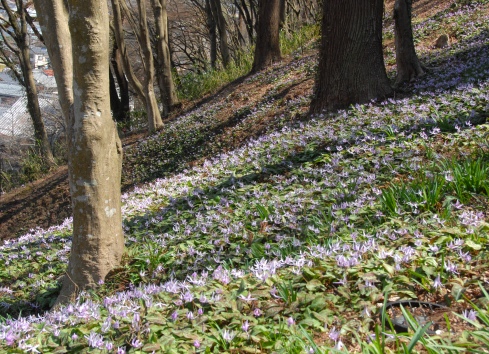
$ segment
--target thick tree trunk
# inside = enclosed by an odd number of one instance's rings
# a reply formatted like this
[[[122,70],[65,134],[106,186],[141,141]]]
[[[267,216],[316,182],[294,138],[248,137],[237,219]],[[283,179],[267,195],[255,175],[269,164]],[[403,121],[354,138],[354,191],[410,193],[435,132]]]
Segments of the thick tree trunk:
[[[353,0],[324,0],[323,9],[322,35],[319,68],[314,97],[311,104],[311,112],[316,113],[326,110],[345,108],[354,103],[363,103],[390,95],[392,91],[386,74],[382,49],[382,30],[383,0],[367,0],[363,1]]]
[[[122,228],[120,189],[122,154],[122,147],[110,112],[109,85],[109,19],[105,0],[69,0],[69,20],[72,42],[74,103],[70,112],[73,120],[73,134],[69,154],[70,184],[73,207],[73,241],[68,268],[57,303],[63,303],[73,299],[82,290],[92,288],[102,281],[110,270],[119,265],[124,248]]]
[[[155,74],[153,57],[147,24],[146,11],[146,0],[137,0],[139,13],[139,18],[140,44],[144,61],[144,75],[145,75],[143,88],[146,99],[146,110],[148,121],[148,127],[150,132],[154,132],[163,129],[163,124],[154,91],[154,74]]]
[[[257,35],[252,72],[260,71],[274,62],[280,60],[281,58],[279,35],[280,21],[280,6],[281,0],[260,0],[259,5],[259,11],[257,27]]]
[[[411,20],[412,0],[396,0],[394,8],[395,32],[396,59],[397,71],[396,86],[407,81],[412,81],[418,77],[423,76],[425,73],[420,63],[415,51]]]
[[[157,40],[158,76],[162,104],[163,106],[163,115],[166,116],[179,104],[172,76],[171,65],[171,57],[169,47],[168,22],[167,15],[167,0],[152,0],[157,34]]]

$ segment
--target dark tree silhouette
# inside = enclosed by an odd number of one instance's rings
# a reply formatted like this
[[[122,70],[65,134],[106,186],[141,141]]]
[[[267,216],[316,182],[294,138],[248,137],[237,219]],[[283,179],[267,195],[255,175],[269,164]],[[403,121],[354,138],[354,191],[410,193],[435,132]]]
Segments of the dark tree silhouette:
[[[260,0],[259,5],[259,12],[258,17],[256,42],[252,72],[255,72],[261,70],[275,62],[281,59],[280,43],[279,38],[281,0]]]
[[[316,84],[314,97],[311,104],[311,112],[316,113],[326,110],[343,108],[355,103],[362,103],[391,94],[392,90],[386,74],[382,49],[382,30],[383,0],[345,0],[341,1],[333,0],[324,0],[323,7],[322,34],[319,68]]]

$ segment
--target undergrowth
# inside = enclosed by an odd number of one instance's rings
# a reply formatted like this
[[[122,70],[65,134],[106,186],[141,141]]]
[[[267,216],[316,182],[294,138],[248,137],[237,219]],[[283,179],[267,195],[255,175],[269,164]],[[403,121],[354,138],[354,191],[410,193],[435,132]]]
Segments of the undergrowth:
[[[75,303],[45,313],[56,294],[70,253],[71,220],[47,230],[36,230],[0,246],[0,348],[4,352],[230,353],[325,353],[354,352],[377,353],[431,353],[486,352],[489,341],[488,322],[488,187],[489,126],[486,119],[489,105],[489,37],[484,32],[462,35],[457,44],[437,54],[439,68],[407,87],[409,94],[377,103],[351,106],[346,110],[298,119],[296,113],[308,108],[310,96],[281,98],[280,92],[312,76],[310,56],[244,79],[268,86],[261,100],[235,113],[229,126],[215,121],[215,114],[233,104],[232,95],[249,99],[247,92],[236,92],[195,109],[171,123],[164,133],[150,137],[126,151],[128,179],[151,180],[122,195],[126,251],[122,266],[112,271],[98,289],[82,293]],[[421,315],[401,300],[432,302],[447,307],[440,316]],[[479,24],[489,20],[479,4],[451,17],[469,16]],[[244,134],[268,117],[269,129],[252,136]],[[388,309],[400,303],[397,316]],[[241,134],[249,138],[235,143]],[[401,321],[404,330],[395,327]]]

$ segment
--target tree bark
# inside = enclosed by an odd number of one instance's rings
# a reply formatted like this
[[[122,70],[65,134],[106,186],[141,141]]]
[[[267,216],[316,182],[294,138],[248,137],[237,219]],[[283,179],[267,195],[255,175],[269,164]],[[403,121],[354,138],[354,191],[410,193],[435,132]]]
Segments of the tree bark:
[[[70,111],[73,122],[73,133],[69,156],[70,186],[73,208],[73,242],[67,271],[57,303],[64,303],[73,299],[82,290],[92,288],[102,281],[110,270],[119,265],[124,248],[122,226],[120,189],[122,156],[122,149],[115,125],[111,117],[109,91],[109,21],[106,2],[102,0],[69,0],[69,24],[72,42],[74,103]]]
[[[287,0],[280,0],[280,23],[279,28],[286,31],[287,35],[288,34],[287,15]]]
[[[109,70],[110,103],[113,118],[114,118],[116,122],[122,122],[122,104],[117,91],[117,87],[116,86],[114,77],[111,70]]]
[[[254,41],[254,29],[255,25],[253,20],[252,13],[249,8],[245,1],[246,0],[240,0],[240,3],[238,3],[238,0],[235,0],[234,3],[238,10],[245,23],[247,32],[248,34],[248,39],[252,44]],[[251,3],[250,7],[253,5]]]
[[[53,166],[55,162],[51,149],[40,109],[38,91],[34,80],[32,68],[30,61],[29,36],[27,29],[26,10],[24,6],[24,2],[19,0],[15,2],[17,8],[15,12],[5,0],[0,1],[7,15],[5,22],[9,24],[9,29],[5,29],[5,23],[1,24],[2,33],[8,33],[14,42],[17,48],[12,48],[18,59],[21,72],[21,84],[26,88],[27,108],[33,122],[35,145],[38,149],[43,161],[46,166]],[[5,39],[4,34],[2,34],[2,39]],[[3,44],[9,46],[8,42]]]
[[[257,27],[257,35],[252,72],[260,71],[274,62],[280,60],[281,58],[279,35],[280,23],[280,6],[281,0],[260,0],[259,5],[259,11]]]
[[[124,73],[121,52],[114,41],[111,58],[111,71],[116,81],[119,88],[119,98],[120,102],[119,113],[118,112],[119,117],[116,117],[116,120],[123,123],[129,128],[130,122],[130,105],[129,88],[129,84]]]
[[[121,57],[121,61],[123,65],[124,71],[128,81],[141,103],[145,103],[146,101],[145,92],[144,94],[143,86],[135,74],[132,68],[127,50],[125,43],[122,18],[120,0],[111,0],[113,15],[114,33],[117,45],[119,49]]]
[[[42,117],[42,115],[39,103],[39,98],[30,62],[30,51],[26,43],[20,45],[21,57],[21,67],[26,91],[27,103],[27,107],[33,123],[35,144],[39,149],[42,158],[45,165],[50,166],[55,165],[54,157],[52,153],[44,123]]]
[[[44,41],[50,57],[58,90],[59,99],[65,121],[67,126],[68,136],[71,136],[70,129],[72,125],[69,121],[69,114],[70,108],[73,103],[73,95],[72,86],[73,78],[71,44],[71,35],[69,31],[68,20],[68,9],[64,0],[34,0],[38,20],[40,24],[42,32],[50,35],[44,36]]]
[[[211,0],[211,8],[213,15],[216,21],[219,32],[219,41],[221,54],[223,65],[226,69],[229,65],[230,61],[229,47],[228,43],[227,24],[222,11],[222,6],[220,0]]]
[[[155,72],[154,67],[154,62],[148,30],[146,14],[146,0],[137,0],[139,15],[139,30],[141,39],[139,44],[140,44],[144,62],[144,83],[143,88],[146,99],[146,110],[147,114],[149,131],[153,132],[163,129],[163,124],[154,91],[154,76]]]
[[[374,99],[386,97],[391,94],[392,90],[386,74],[382,49],[382,30],[383,0],[367,0],[363,1],[351,0],[324,0],[323,7],[322,36],[318,76],[316,80],[315,94],[311,104],[311,113],[318,113],[324,110],[332,110],[347,107],[351,104],[368,102]]]
[[[205,0],[205,9],[207,20],[207,25],[209,33],[210,49],[210,60],[211,66],[214,70],[216,68],[217,58],[217,27],[215,19],[212,12],[210,0]]]
[[[152,0],[152,5],[153,5],[157,37],[157,52],[158,66],[157,71],[163,109],[163,115],[166,116],[179,104],[172,76],[171,65],[171,57],[169,47],[168,22],[167,15],[167,0]]]
[[[412,0],[396,0],[394,7],[395,33],[396,58],[397,70],[397,76],[395,85],[397,86],[406,81],[412,81],[417,78],[424,75],[425,73],[416,54],[414,43],[411,20],[412,16]]]

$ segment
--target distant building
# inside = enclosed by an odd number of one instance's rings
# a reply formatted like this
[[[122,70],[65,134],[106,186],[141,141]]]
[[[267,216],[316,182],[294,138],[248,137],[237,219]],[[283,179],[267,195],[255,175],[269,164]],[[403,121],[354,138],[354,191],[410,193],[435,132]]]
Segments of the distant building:
[[[27,100],[24,87],[20,85],[10,76],[6,70],[0,74],[0,134],[12,137],[32,138],[33,134],[33,125],[32,120],[27,109]],[[56,84],[52,70],[34,70],[34,78],[36,82],[39,93],[39,102],[42,114],[48,135],[55,136],[63,135],[64,129],[64,124],[58,100]]]
[[[46,47],[38,47],[32,46],[30,49],[30,58],[31,64],[34,69],[38,69],[47,68],[49,64],[49,58]]]

